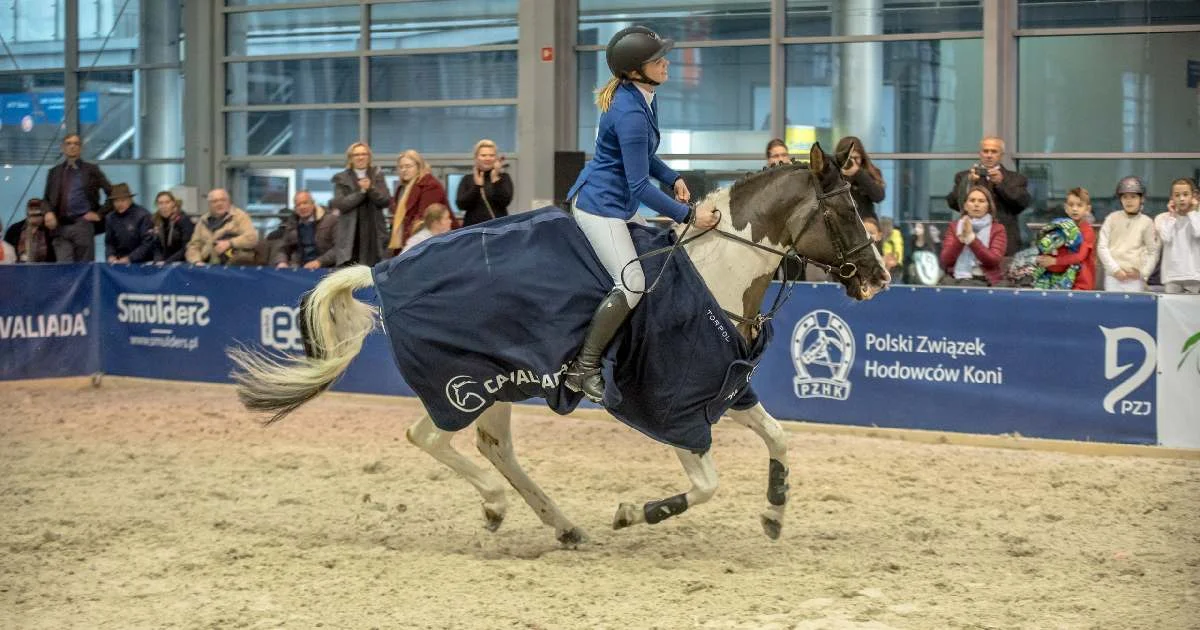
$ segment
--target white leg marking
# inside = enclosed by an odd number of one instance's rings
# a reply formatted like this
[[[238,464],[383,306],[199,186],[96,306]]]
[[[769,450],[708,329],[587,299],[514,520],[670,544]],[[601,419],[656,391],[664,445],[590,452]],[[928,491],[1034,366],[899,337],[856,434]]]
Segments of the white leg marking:
[[[504,483],[489,471],[477,465],[455,449],[451,442],[453,433],[436,428],[429,415],[425,415],[405,432],[407,439],[421,449],[462,476],[477,489],[483,499],[483,506],[489,529],[494,531],[502,521],[507,509]]]

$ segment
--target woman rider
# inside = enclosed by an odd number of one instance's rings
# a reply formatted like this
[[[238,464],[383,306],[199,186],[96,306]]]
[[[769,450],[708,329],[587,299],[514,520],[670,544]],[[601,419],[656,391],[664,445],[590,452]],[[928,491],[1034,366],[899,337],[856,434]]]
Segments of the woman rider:
[[[646,285],[642,267],[635,260],[637,256],[626,222],[633,218],[641,204],[678,222],[690,222],[701,230],[716,227],[719,216],[710,209],[693,209],[687,203],[691,195],[683,179],[655,155],[660,139],[654,90],[668,79],[667,53],[675,43],[642,26],[631,26],[613,35],[606,49],[606,59],[613,76],[597,94],[596,101],[601,113],[593,158],[587,164],[568,193],[575,219],[615,284],[596,310],[581,350],[566,374],[566,385],[598,403],[604,395],[604,383],[599,364],[606,347],[640,299]],[[662,192],[650,178],[673,185],[675,199]]]

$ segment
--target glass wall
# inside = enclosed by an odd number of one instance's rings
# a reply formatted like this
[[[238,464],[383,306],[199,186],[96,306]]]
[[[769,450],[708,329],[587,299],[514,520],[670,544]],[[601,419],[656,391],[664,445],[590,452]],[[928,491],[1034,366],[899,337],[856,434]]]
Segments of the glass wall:
[[[517,149],[517,0],[492,0],[343,3],[274,9],[268,0],[227,0],[223,13],[226,35],[223,69],[226,94],[224,111],[225,155],[234,202],[252,211],[276,212],[280,206],[271,192],[288,180],[288,190],[311,189],[320,202],[331,176],[344,167],[344,152],[350,143],[362,140],[371,144],[377,162],[391,177],[398,153],[413,148],[432,160],[446,184],[452,173],[470,168],[472,147],[480,138],[493,138],[510,160]],[[286,165],[288,156],[304,156],[305,166]]]

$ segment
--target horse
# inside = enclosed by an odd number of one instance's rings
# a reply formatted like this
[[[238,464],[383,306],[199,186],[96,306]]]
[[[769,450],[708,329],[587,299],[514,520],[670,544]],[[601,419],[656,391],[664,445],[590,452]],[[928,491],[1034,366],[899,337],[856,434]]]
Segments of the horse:
[[[764,296],[781,261],[789,256],[824,269],[840,280],[851,299],[866,300],[886,289],[891,279],[857,212],[847,184],[833,160],[815,143],[807,164],[791,163],[765,168],[706,196],[700,203],[721,211],[716,228],[677,241],[722,309],[736,324],[736,331],[749,342],[758,335],[767,316],[760,313]],[[239,400],[248,410],[275,414],[263,423],[272,424],[328,388],[361,350],[364,339],[378,324],[376,309],[355,299],[352,291],[375,285],[371,267],[351,266],[329,273],[302,301],[299,320],[306,355],[279,357],[240,348],[230,349]],[[587,540],[585,534],[525,472],[515,454],[511,430],[511,403],[496,401],[474,420],[477,448],[564,546],[575,546]],[[454,432],[439,429],[428,412],[405,432],[410,442],[465,478],[481,495],[486,530],[497,531],[508,509],[504,482],[457,451],[450,442]],[[710,453],[674,448],[691,486],[685,493],[641,504],[620,502],[612,523],[614,529],[662,521],[711,500],[718,486],[718,475]],[[773,540],[780,536],[789,492],[786,436],[778,422],[758,403],[744,410],[728,409],[726,416],[750,429],[766,443],[769,457],[766,507],[759,515],[764,533]],[[681,224],[672,228],[682,236],[689,228]]]

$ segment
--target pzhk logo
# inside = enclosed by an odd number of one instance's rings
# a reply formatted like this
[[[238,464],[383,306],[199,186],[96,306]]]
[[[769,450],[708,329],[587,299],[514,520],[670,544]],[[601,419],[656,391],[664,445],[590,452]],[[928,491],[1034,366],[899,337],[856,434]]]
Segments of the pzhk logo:
[[[1144,384],[1155,371],[1156,361],[1156,344],[1154,338],[1145,330],[1135,327],[1106,328],[1102,326],[1100,328],[1105,338],[1105,356],[1104,367],[1106,379],[1113,380],[1127,372],[1134,364],[1120,364],[1118,356],[1120,342],[1124,340],[1135,341],[1141,345],[1144,355],[1140,366],[1129,376],[1111,390],[1104,398],[1102,404],[1105,411],[1111,414],[1146,416],[1151,415],[1153,407],[1151,401],[1124,400],[1131,394]]]
[[[262,345],[284,352],[303,352],[304,348],[300,331],[297,320],[299,311],[299,307],[279,306],[261,308],[260,323],[261,334],[259,339]]]
[[[451,379],[447,384],[445,390],[446,396],[451,405],[465,413],[469,413],[479,410],[487,404],[486,399],[478,393],[470,390],[474,386],[479,386],[478,381],[467,375],[460,375]]]
[[[796,372],[794,380],[795,395],[800,398],[827,398],[835,400],[847,400],[852,384],[847,380],[854,361],[854,341],[852,332],[846,323],[832,311],[821,309],[808,313],[795,325],[791,345],[791,355]]]

